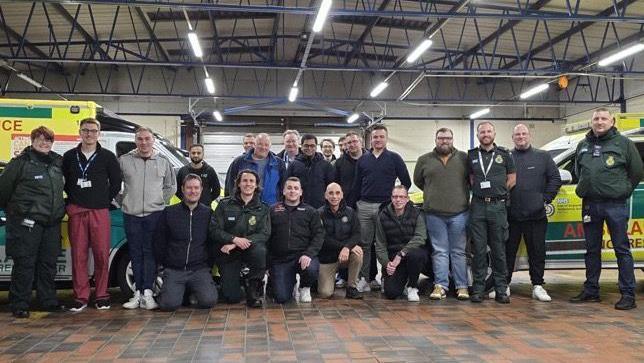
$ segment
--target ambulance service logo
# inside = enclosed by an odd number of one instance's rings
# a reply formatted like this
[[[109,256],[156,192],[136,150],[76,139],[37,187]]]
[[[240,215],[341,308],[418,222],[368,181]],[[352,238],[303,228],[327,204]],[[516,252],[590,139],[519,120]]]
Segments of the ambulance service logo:
[[[499,164],[503,163],[503,157],[501,155],[497,155],[495,159],[495,162]]]
[[[612,156],[608,156],[608,158],[606,160],[606,165],[610,167],[614,165],[615,163],[614,157],[611,155]]]

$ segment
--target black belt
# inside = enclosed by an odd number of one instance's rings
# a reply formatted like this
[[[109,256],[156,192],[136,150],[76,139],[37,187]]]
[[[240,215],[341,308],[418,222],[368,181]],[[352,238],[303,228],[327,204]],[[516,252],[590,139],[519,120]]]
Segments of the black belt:
[[[505,196],[499,196],[487,197],[473,196],[477,199],[483,202],[488,203],[503,202],[505,201],[507,197]]]

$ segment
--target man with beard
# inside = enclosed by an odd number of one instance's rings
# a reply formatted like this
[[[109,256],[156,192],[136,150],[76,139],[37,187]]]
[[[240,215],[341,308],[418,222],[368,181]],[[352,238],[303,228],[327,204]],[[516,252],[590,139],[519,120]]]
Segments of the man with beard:
[[[469,196],[469,175],[467,169],[467,154],[456,149],[453,145],[453,131],[447,128],[440,128],[436,133],[434,150],[419,157],[414,170],[414,182],[423,192],[423,209],[425,213],[427,232],[433,248],[432,257],[432,263],[434,275],[434,289],[429,298],[435,300],[444,299],[449,288],[450,261],[458,299],[463,300],[469,299],[467,269],[465,254],[466,240],[466,227],[468,218]]]
[[[220,183],[215,169],[204,161],[204,147],[200,144],[193,144],[189,150],[191,163],[180,168],[177,174],[177,185],[181,185],[188,174],[194,174],[199,176],[203,184],[203,190],[199,202],[210,208],[212,201],[219,197],[221,189]],[[182,188],[177,188],[176,195],[179,199],[183,200],[184,198]]]
[[[249,133],[245,134],[242,140],[242,144],[244,152],[244,153],[249,151],[250,149],[254,148],[256,143],[255,136],[253,133]]]
[[[302,138],[301,149],[302,151],[289,166],[287,172],[288,177],[293,176],[299,178],[303,191],[303,201],[317,209],[324,205],[324,195],[327,185],[334,181],[335,174],[333,167],[320,152],[316,152],[317,144],[317,139],[314,135],[306,134]]]
[[[500,303],[507,304],[510,300],[507,294],[505,243],[508,233],[508,226],[506,206],[509,190],[515,185],[516,179],[515,166],[508,149],[498,146],[494,143],[495,129],[492,123],[486,121],[479,124],[477,128],[477,137],[480,143],[479,147],[469,150],[467,158],[472,192],[472,198],[469,221],[474,255],[472,266],[473,280],[473,287],[470,299],[473,303],[480,303],[485,289],[485,278],[488,266],[487,261],[487,245],[491,249],[492,274],[496,290],[495,300]]]

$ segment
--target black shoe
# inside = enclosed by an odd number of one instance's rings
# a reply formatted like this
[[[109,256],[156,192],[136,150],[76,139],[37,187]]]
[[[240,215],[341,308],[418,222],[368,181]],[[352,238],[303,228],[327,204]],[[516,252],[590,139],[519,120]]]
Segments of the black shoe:
[[[496,294],[495,299],[496,302],[498,303],[505,304],[509,304],[510,302],[510,297],[505,294]]]
[[[27,310],[19,310],[21,309],[12,311],[13,318],[14,317],[20,319],[29,318],[30,314],[31,313]]]
[[[588,294],[585,290],[576,296],[569,299],[569,302],[574,303],[600,302],[601,301],[600,297],[597,295],[592,295]]]
[[[73,313],[78,313],[84,310],[87,306],[88,305],[84,303],[76,300],[69,306],[69,311]]]
[[[42,311],[44,311],[52,313],[59,313],[66,312],[67,310],[65,306],[60,304],[58,304],[56,305],[43,306],[42,308]]]
[[[615,304],[615,309],[620,310],[630,310],[636,308],[637,306],[635,302],[635,297],[631,296],[622,295],[621,299]]]
[[[470,301],[473,303],[482,303],[483,299],[481,294],[475,293],[470,296]]]
[[[350,299],[363,299],[363,297],[361,293],[354,287],[347,286],[345,298]]]
[[[109,298],[103,298],[105,299],[100,299],[96,300],[95,305],[96,309],[101,310],[109,310],[111,307],[111,303]]]
[[[263,307],[263,303],[262,299],[247,299],[246,304],[248,307],[255,308],[261,308]]]

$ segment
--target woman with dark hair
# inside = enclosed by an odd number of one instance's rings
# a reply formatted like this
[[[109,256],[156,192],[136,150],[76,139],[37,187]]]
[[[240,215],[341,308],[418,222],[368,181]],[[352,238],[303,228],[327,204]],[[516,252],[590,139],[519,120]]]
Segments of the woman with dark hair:
[[[258,174],[254,171],[247,169],[241,171],[236,178],[234,195],[221,200],[215,210],[210,227],[210,236],[214,241],[216,250],[215,255],[221,277],[222,291],[222,300],[228,303],[238,303],[241,299],[240,272],[243,264],[249,268],[248,283],[246,290],[246,302],[249,307],[262,307],[263,283],[266,267],[266,242],[270,235],[269,207],[260,201],[261,191]]]
[[[32,291],[34,280],[38,299],[42,308],[47,311],[59,311],[64,309],[58,303],[55,286],[56,260],[61,248],[61,221],[65,213],[63,194],[64,182],[62,170],[62,156],[51,151],[54,140],[54,132],[43,125],[31,131],[31,146],[26,148],[16,157],[10,161],[5,170],[0,176],[0,207],[6,210],[7,217],[6,232],[6,254],[13,259],[13,264],[9,298],[13,316],[17,318],[28,318]]]

